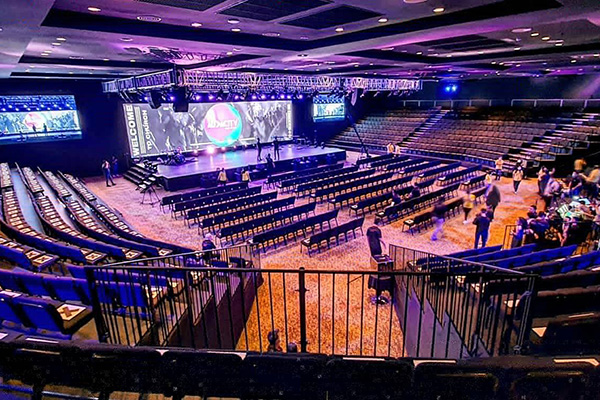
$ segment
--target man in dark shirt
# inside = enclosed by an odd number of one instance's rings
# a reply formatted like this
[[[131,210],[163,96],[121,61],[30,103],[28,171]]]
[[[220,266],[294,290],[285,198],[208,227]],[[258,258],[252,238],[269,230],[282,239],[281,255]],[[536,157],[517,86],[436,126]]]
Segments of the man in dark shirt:
[[[439,198],[433,208],[432,217],[435,227],[434,231],[431,238],[432,241],[436,241],[438,238],[443,236],[443,227],[445,220],[445,216],[447,212],[447,207],[444,203],[444,198]]]
[[[474,219],[473,224],[476,225],[475,242],[474,248],[477,249],[481,238],[482,247],[485,247],[489,236],[490,219],[488,216],[488,209],[483,208],[477,217]]]
[[[266,162],[266,167],[268,175],[270,175],[274,172],[275,168],[275,165],[270,153],[268,153],[265,160]]]

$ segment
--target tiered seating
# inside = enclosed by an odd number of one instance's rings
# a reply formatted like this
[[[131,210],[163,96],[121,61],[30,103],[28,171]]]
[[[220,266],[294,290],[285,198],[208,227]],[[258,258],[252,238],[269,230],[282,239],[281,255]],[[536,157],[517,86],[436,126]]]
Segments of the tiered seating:
[[[59,260],[59,257],[47,254],[42,251],[34,249],[3,237],[0,237],[0,258],[11,262],[18,266],[29,270],[40,271],[49,268]]]
[[[219,228],[226,224],[233,224],[237,222],[243,222],[249,219],[256,218],[262,215],[267,215],[287,208],[294,205],[296,198],[294,197],[283,198],[285,199],[274,200],[251,207],[219,215],[204,218],[199,225],[199,233],[204,233],[204,229],[208,229],[214,232]]]
[[[334,184],[328,184],[317,188],[311,193],[310,197],[311,201],[321,201],[333,199],[337,195],[363,188],[377,185],[389,179],[394,175],[390,172],[386,172],[386,173],[375,175],[344,181]],[[362,170],[366,172],[369,170]]]
[[[393,110],[380,114],[373,114],[358,122],[355,126],[366,145],[376,149],[384,149],[388,143],[398,143],[411,134],[417,128],[427,121],[437,110],[413,110],[404,109],[400,110]],[[361,145],[357,137],[353,127],[349,127],[332,140],[330,144],[357,148]]]
[[[43,234],[36,231],[28,224],[22,214],[17,197],[13,189],[5,189],[2,193],[2,202],[4,217],[5,220],[0,219],[0,228],[5,234],[21,243],[23,243],[33,247],[75,262],[87,264],[95,264],[106,258],[106,254],[98,250],[93,250],[83,247],[78,247],[72,246]]]
[[[56,194],[59,198],[64,199],[71,196],[71,192],[68,190],[60,179],[50,171],[43,171],[39,170],[44,177],[52,189]]]
[[[298,237],[300,231],[302,236],[305,236],[309,230],[313,233],[318,226],[322,231],[324,224],[327,224],[330,229],[332,227],[331,223],[335,220],[337,226],[337,221],[338,209],[310,217],[281,227],[257,234],[251,239],[248,241],[252,244],[258,245],[260,247],[266,252],[267,247],[270,243],[276,247],[282,240],[286,246],[291,235],[295,241]]]
[[[64,174],[60,172],[58,173],[71,187],[75,192],[83,198],[86,202],[91,203],[95,202],[96,198],[94,194],[77,178],[69,174]]]
[[[50,200],[45,196],[39,196],[35,201],[36,207],[35,208],[45,228],[53,232],[54,235],[60,239],[78,246],[95,249],[119,259],[130,260],[138,258],[144,253],[125,247],[110,245],[93,239],[77,231],[64,221]]]
[[[67,208],[72,218],[81,230],[91,237],[102,242],[111,244],[139,251],[149,256],[165,256],[171,254],[173,250],[160,248],[146,244],[142,244],[124,239],[114,234],[90,215],[84,208],[78,200],[72,200],[66,203]]]
[[[0,189],[12,188],[13,187],[13,183],[11,175],[11,171],[9,166],[8,163],[0,163]]]
[[[32,194],[36,195],[44,192],[43,188],[40,184],[35,173],[30,167],[25,167],[21,169],[26,185]]]
[[[282,191],[288,191],[297,189],[299,185],[306,183],[320,181],[335,177],[340,176],[354,172],[358,170],[358,166],[351,166],[349,167],[336,169],[329,171],[322,172],[300,176],[293,177],[285,180],[280,181],[277,185]]]
[[[277,192],[267,192],[269,193],[256,194],[251,196],[239,198],[234,198],[227,201],[190,210],[185,215],[185,219],[189,226],[193,224],[199,224],[201,218],[209,216],[216,216],[225,213],[235,212],[237,210],[243,209],[247,207],[257,205],[277,199]]]
[[[358,228],[363,235],[362,227],[364,220],[364,216],[323,231],[313,235],[301,241],[301,251],[303,246],[307,247],[308,254],[311,255],[311,250],[313,246],[316,246],[319,252],[321,249],[321,245],[324,241],[327,246],[329,250],[332,239],[335,240],[336,245],[339,245],[339,238],[344,235],[345,241],[348,241],[348,234],[351,233],[355,239],[356,237],[356,231]]]
[[[253,187],[249,188],[219,193],[199,198],[173,203],[171,210],[172,217],[176,219],[178,215],[184,214],[187,211],[213,204],[225,202],[235,199],[239,199],[256,195],[261,192],[261,187]]]
[[[300,222],[303,218],[307,218],[309,214],[315,212],[316,203],[309,203],[298,206],[279,212],[225,227],[220,230],[217,235],[221,239],[234,244],[237,237],[244,241],[246,240],[247,236],[251,237],[261,232],[267,232],[289,223],[293,223],[296,219]]]
[[[356,167],[350,167],[343,170],[344,173],[304,183],[296,186],[296,195],[303,196],[310,193],[316,189],[325,188],[342,183],[369,176],[375,173],[375,169],[363,169],[357,172]]]
[[[160,203],[161,209],[167,208],[172,210],[174,204],[216,195],[219,194],[243,190],[248,188],[248,182],[240,182],[211,188],[201,189],[183,193],[165,196],[161,199]]]

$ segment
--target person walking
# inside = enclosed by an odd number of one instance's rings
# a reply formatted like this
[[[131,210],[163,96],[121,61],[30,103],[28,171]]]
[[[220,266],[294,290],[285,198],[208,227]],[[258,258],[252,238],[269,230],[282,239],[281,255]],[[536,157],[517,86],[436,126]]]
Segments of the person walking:
[[[227,176],[226,172],[224,168],[221,168],[217,178],[219,186],[220,185],[225,186],[227,183]]]
[[[447,207],[444,203],[443,198],[439,198],[433,208],[432,217],[435,227],[434,231],[431,238],[432,241],[436,241],[439,238],[443,237],[443,228],[445,220],[445,216],[447,212]]]
[[[514,193],[516,194],[520,185],[522,180],[523,180],[524,174],[523,170],[521,166],[517,166],[513,171],[512,176]]]
[[[474,220],[473,223],[476,227],[474,248],[477,249],[480,241],[481,241],[481,247],[485,247],[489,236],[489,229],[491,220],[488,217],[488,210],[484,207]]]
[[[105,177],[107,187],[110,187],[109,180],[113,187],[115,184],[112,178],[111,169],[111,165],[108,160],[104,159],[102,162],[101,168]]]
[[[501,195],[499,190],[497,186],[492,184],[488,188],[486,191],[486,205],[489,209],[491,217],[492,221],[494,217],[495,210],[501,201]]]
[[[262,144],[260,139],[261,138],[257,136],[256,140],[257,140],[256,146],[257,150],[257,161],[261,161],[262,160],[261,156],[262,148]]]
[[[500,180],[503,174],[503,166],[504,162],[502,156],[499,157],[499,158],[495,160],[495,166],[496,180]]]
[[[467,224],[468,222],[468,217],[470,213],[474,207],[474,203],[476,198],[474,194],[471,193],[469,188],[467,188],[463,197],[462,201],[462,205],[464,213],[464,219],[463,224]]]

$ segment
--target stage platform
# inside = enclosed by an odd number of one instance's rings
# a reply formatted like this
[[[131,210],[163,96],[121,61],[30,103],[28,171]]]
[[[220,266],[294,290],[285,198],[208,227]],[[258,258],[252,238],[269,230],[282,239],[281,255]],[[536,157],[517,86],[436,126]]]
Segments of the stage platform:
[[[230,182],[238,180],[238,176],[241,168],[250,166],[252,179],[263,179],[266,175],[264,168],[264,158],[269,152],[273,156],[272,147],[265,147],[262,152],[263,162],[257,162],[257,152],[255,148],[234,151],[218,152],[212,155],[205,154],[197,156],[196,160],[182,165],[158,165],[158,175],[162,180],[166,190],[173,191],[196,187],[207,187],[214,186],[217,174],[217,169],[225,168]],[[293,170],[293,161],[305,158],[316,159],[320,165],[333,161],[339,162],[346,159],[346,151],[341,149],[328,147],[323,148],[317,147],[302,146],[294,144],[285,144],[280,147],[280,160],[275,162],[277,172],[289,171]]]

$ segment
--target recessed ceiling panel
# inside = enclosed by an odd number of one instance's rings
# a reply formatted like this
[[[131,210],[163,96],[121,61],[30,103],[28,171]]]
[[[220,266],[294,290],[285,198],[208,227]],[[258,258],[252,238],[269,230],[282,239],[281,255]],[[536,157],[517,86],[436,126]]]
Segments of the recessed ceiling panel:
[[[177,8],[192,9],[190,10],[204,11],[208,9],[225,1],[226,0],[135,0],[139,2],[155,4]]]
[[[450,51],[468,51],[488,49],[514,47],[512,43],[507,43],[501,40],[492,39],[477,35],[467,35],[445,39],[415,43],[418,45],[429,48]]]
[[[269,21],[309,10],[329,4],[331,1],[317,0],[247,0],[221,12],[221,14],[263,21]]]
[[[323,29],[363,20],[380,16],[382,14],[375,12],[359,8],[348,6],[340,6],[335,8],[330,9],[317,13],[286,22],[284,24],[314,29]]]

